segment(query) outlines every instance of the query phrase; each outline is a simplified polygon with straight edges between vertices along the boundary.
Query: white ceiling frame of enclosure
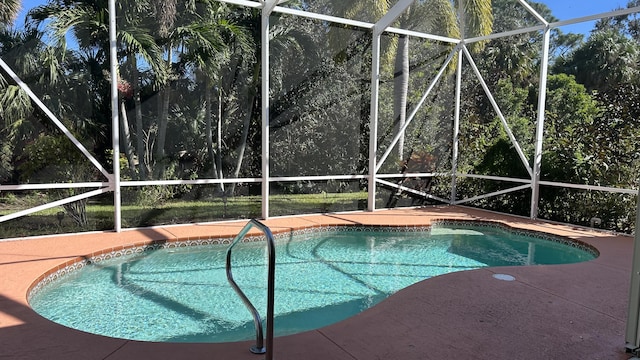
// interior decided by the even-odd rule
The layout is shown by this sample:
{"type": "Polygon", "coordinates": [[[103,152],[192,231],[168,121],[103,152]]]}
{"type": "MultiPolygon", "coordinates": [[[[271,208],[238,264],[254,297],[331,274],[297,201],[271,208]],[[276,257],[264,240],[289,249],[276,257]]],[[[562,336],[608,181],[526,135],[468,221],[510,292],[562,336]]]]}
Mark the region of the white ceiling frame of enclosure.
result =
{"type": "MultiPolygon", "coordinates": [[[[457,68],[454,123],[454,131],[452,152],[452,170],[451,197],[449,203],[462,203],[529,188],[534,181],[528,179],[526,184],[509,189],[462,200],[456,200],[456,188],[459,131],[460,119],[460,111],[462,55],[466,57],[494,109],[500,118],[502,125],[528,173],[533,180],[534,172],[505,118],[465,45],[466,40],[446,39],[447,41],[458,44],[450,54],[416,106],[408,117],[405,123],[392,140],[386,151],[378,161],[377,156],[377,136],[379,81],[380,36],[391,23],[385,21],[388,15],[392,22],[414,2],[412,1],[401,1],[373,27],[371,106],[370,147],[369,165],[370,169],[368,195],[368,210],[375,210],[375,204],[376,183],[381,182],[377,177],[377,173],[414,118],[417,113],[455,55],[458,54],[458,64],[457,68]]],[[[521,4],[539,20],[544,21],[524,0],[519,0],[521,4]]],[[[386,185],[406,192],[405,187],[385,181],[386,185]]],[[[548,63],[548,40],[546,44],[547,50],[542,52],[547,56],[542,61],[548,63]]],[[[546,64],[543,68],[545,72],[542,76],[545,80],[546,85],[546,64]]],[[[542,129],[543,121],[538,121],[538,128],[542,129]]],[[[544,95],[541,93],[542,105],[544,107],[544,95]]],[[[428,194],[423,194],[430,198],[435,198],[428,194]]],[[[480,37],[475,41],[481,41],[480,37]]],[[[548,29],[548,24],[544,23],[548,29]]]]}
{"type": "MultiPolygon", "coordinates": [[[[543,42],[542,49],[538,105],[536,121],[535,147],[533,161],[533,169],[529,166],[528,161],[508,128],[504,118],[500,113],[485,85],[485,90],[494,108],[499,114],[502,124],[508,132],[511,141],[528,171],[531,176],[529,183],[532,192],[531,199],[530,217],[535,219],[538,215],[539,191],[541,185],[568,187],[586,190],[592,190],[623,193],[633,193],[627,189],[614,189],[606,187],[598,187],[594,190],[593,186],[545,182],[540,180],[540,170],[542,157],[543,133],[545,116],[546,90],[549,60],[550,36],[551,30],[558,27],[596,20],[607,17],[618,16],[640,12],[640,7],[629,8],[572,19],[549,23],[524,0],[517,0],[521,5],[539,21],[541,25],[494,34],[465,39],[464,43],[469,43],[495,39],[537,31],[543,31],[543,42]]],[[[466,174],[453,173],[454,182],[452,182],[452,196],[451,203],[458,204],[523,189],[519,186],[498,192],[461,200],[455,200],[455,176],[470,176],[466,174]]],[[[457,134],[454,129],[454,159],[456,159],[457,149],[457,134]]],[[[518,182],[523,179],[495,178],[495,180],[518,182]]],[[[490,176],[474,176],[478,178],[489,179],[494,178],[490,176]]],[[[481,76],[478,71],[474,69],[478,78],[482,81],[481,76]]],[[[472,62],[469,52],[465,53],[472,62]]],[[[454,163],[454,172],[457,164],[454,163]]]]}
{"type": "MultiPolygon", "coordinates": [[[[112,92],[112,114],[114,169],[107,171],[39,99],[21,79],[0,58],[0,66],[28,95],[58,129],[67,136],[78,149],[106,178],[104,182],[4,185],[0,184],[0,191],[31,190],[58,188],[85,188],[94,190],[79,195],[0,217],[1,222],[82,199],[113,191],[114,195],[115,230],[120,232],[120,188],[148,185],[186,184],[251,183],[262,182],[262,214],[264,218],[269,217],[269,182],[282,181],[344,179],[369,179],[368,210],[375,210],[376,183],[435,199],[432,195],[410,189],[383,179],[415,177],[451,176],[451,197],[447,202],[454,204],[468,202],[478,198],[456,199],[456,185],[458,176],[516,183],[516,187],[498,192],[501,193],[520,190],[529,186],[532,190],[530,216],[535,219],[538,214],[539,186],[569,187],[579,189],[633,194],[633,190],[607,187],[540,181],[540,167],[542,154],[546,80],[548,67],[550,31],[555,28],[610,17],[640,12],[640,7],[636,7],[549,23],[524,0],[515,0],[539,21],[540,25],[485,36],[457,39],[392,27],[393,23],[415,0],[400,0],[380,19],[375,23],[343,18],[280,6],[287,1],[279,0],[217,0],[232,5],[261,9],[262,49],[262,142],[262,173],[260,178],[135,181],[121,181],[117,167],[119,151],[117,91],[117,60],[115,56],[115,0],[109,0],[112,92]],[[269,130],[269,17],[273,12],[355,27],[372,31],[371,105],[369,157],[369,174],[360,175],[331,175],[304,177],[270,177],[269,130]],[[383,33],[392,33],[456,45],[455,49],[449,56],[447,63],[458,54],[457,65],[451,172],[446,173],[408,174],[378,174],[381,164],[387,160],[390,150],[402,135],[396,134],[390,147],[382,156],[378,157],[377,137],[380,64],[380,38],[383,33]],[[540,78],[540,88],[536,120],[535,148],[531,166],[527,156],[522,151],[489,91],[465,46],[470,43],[501,38],[521,34],[540,31],[544,33],[540,78]],[[461,69],[465,58],[473,68],[522,162],[530,176],[527,180],[485,175],[463,174],[457,171],[461,92],[461,69]]],[[[399,134],[404,133],[442,74],[442,68],[429,85],[421,100],[412,110],[407,122],[403,126],[399,134]]],[[[479,196],[482,198],[497,195],[493,193],[479,196]]]]}
{"type": "Polygon", "coordinates": [[[538,218],[539,189],[540,185],[617,193],[638,194],[634,254],[625,339],[627,349],[636,356],[640,354],[640,230],[640,195],[636,190],[599,186],[541,181],[540,174],[544,133],[546,90],[551,30],[564,26],[640,12],[640,6],[550,23],[524,0],[515,0],[539,21],[540,25],[484,36],[465,38],[462,28],[462,40],[391,27],[392,23],[412,5],[415,0],[399,0],[376,24],[277,6],[288,0],[217,0],[232,5],[261,9],[262,141],[262,178],[250,179],[218,179],[121,182],[119,168],[119,135],[120,121],[118,111],[118,68],[116,26],[116,0],[108,0],[109,26],[113,164],[112,173],[105,169],[101,164],[38,97],[0,57],[0,68],[28,95],[31,100],[46,116],[73,144],[107,180],[100,182],[0,185],[0,191],[58,189],[92,189],[82,193],[0,217],[0,223],[109,192],[114,191],[114,231],[121,231],[121,217],[120,194],[121,187],[146,185],[201,184],[243,182],[262,183],[262,215],[265,219],[269,217],[270,182],[302,179],[315,180],[368,178],[368,210],[375,210],[376,188],[377,183],[406,192],[452,204],[458,204],[516,191],[531,189],[530,218],[538,218]],[[270,16],[274,12],[367,29],[372,32],[372,49],[369,157],[369,175],[333,175],[292,178],[270,177],[269,127],[269,104],[270,76],[269,62],[270,16]],[[535,136],[535,146],[532,164],[522,150],[468,50],[465,44],[540,31],[543,35],[535,136]],[[455,46],[400,130],[392,140],[384,154],[378,159],[377,132],[379,116],[381,37],[384,32],[454,44],[455,46]],[[378,174],[381,166],[404,133],[456,54],[457,58],[451,172],[444,174],[378,174]],[[458,167],[462,70],[464,59],[468,61],[499,118],[512,144],[529,175],[530,179],[519,179],[496,176],[457,173],[458,167]],[[436,175],[451,176],[451,195],[449,201],[384,179],[413,176],[432,176],[436,175]],[[518,183],[515,187],[465,199],[457,199],[456,192],[457,177],[464,177],[518,183]]]}

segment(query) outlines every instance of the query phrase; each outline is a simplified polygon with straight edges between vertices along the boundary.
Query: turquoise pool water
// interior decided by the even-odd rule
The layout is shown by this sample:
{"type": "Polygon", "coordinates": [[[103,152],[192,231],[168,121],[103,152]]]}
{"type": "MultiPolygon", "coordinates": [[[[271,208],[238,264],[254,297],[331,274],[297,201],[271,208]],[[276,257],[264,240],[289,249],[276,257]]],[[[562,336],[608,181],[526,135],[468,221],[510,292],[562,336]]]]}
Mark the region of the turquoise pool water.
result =
{"type": "MultiPolygon", "coordinates": [[[[490,227],[451,227],[439,226],[425,232],[357,231],[320,232],[277,240],[276,251],[275,331],[277,336],[318,328],[344,319],[373,306],[390,295],[417,282],[446,273],[490,266],[571,263],[594,259],[593,253],[561,243],[513,233],[490,227]]],[[[31,306],[44,317],[69,327],[106,336],[147,341],[184,342],[223,342],[253,339],[255,335],[251,315],[227,282],[225,270],[226,244],[149,251],[94,263],[60,277],[35,292],[30,300],[31,306]]],[[[263,315],[266,308],[266,252],[264,242],[240,243],[234,250],[233,267],[234,278],[263,315]]]]}

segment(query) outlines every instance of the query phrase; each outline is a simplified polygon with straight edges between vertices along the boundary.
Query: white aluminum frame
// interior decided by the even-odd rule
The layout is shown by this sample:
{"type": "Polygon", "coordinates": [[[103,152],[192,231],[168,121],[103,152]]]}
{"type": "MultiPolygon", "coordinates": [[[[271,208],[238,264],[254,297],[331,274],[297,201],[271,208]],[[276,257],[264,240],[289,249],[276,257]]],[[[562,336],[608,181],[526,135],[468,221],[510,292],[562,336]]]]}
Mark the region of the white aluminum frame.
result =
{"type": "Polygon", "coordinates": [[[510,128],[501,110],[479,70],[476,65],[471,54],[465,46],[463,46],[462,51],[477,77],[486,95],[501,121],[501,123],[511,142],[530,176],[532,176],[533,172],[521,147],[510,128]]]}
{"type": "Polygon", "coordinates": [[[269,122],[270,96],[269,92],[270,86],[269,55],[269,36],[270,25],[269,21],[271,14],[278,3],[278,0],[261,0],[262,5],[261,20],[261,40],[262,44],[261,65],[262,80],[261,89],[262,107],[261,111],[262,117],[262,195],[263,199],[262,204],[262,215],[263,219],[269,219],[269,204],[270,182],[269,178],[270,172],[270,154],[269,150],[270,146],[270,129],[269,122]]]}
{"type": "Polygon", "coordinates": [[[152,185],[254,183],[262,183],[262,218],[269,218],[269,186],[271,182],[278,181],[368,180],[368,210],[374,210],[377,183],[411,192],[411,190],[382,179],[399,179],[413,177],[447,176],[451,178],[451,199],[440,201],[457,204],[506,192],[520,190],[526,185],[532,190],[530,217],[537,218],[540,185],[630,194],[636,190],[597,186],[540,181],[540,167],[542,154],[544,115],[546,96],[545,87],[548,67],[550,31],[555,28],[610,17],[640,12],[640,7],[619,10],[549,23],[524,0],[516,0],[542,24],[531,27],[477,37],[458,39],[392,27],[393,23],[415,0],[400,0],[380,19],[374,23],[343,18],[281,6],[287,0],[217,0],[232,5],[261,9],[262,77],[262,173],[260,178],[147,181],[124,181],[120,179],[118,163],[119,151],[119,122],[118,113],[116,33],[115,0],[109,0],[110,23],[109,36],[110,44],[112,112],[114,166],[111,172],[106,170],[68,130],[1,58],[0,65],[59,129],[65,134],[82,153],[107,179],[103,182],[94,182],[55,184],[0,185],[0,191],[32,190],[58,188],[96,188],[96,190],[16,213],[0,217],[1,222],[74,201],[78,199],[108,192],[114,192],[114,231],[121,231],[120,188],[152,185]],[[269,131],[269,17],[274,13],[284,14],[346,25],[372,31],[371,103],[369,165],[369,175],[332,175],[289,177],[274,177],[270,176],[269,131]],[[385,33],[399,34],[457,45],[427,88],[419,103],[415,106],[400,132],[405,131],[442,75],[448,63],[457,55],[456,91],[453,130],[451,171],[447,173],[393,174],[378,174],[380,168],[401,136],[397,133],[383,155],[378,158],[377,132],[378,122],[380,67],[380,38],[385,33]],[[544,36],[540,77],[541,90],[539,96],[536,123],[535,150],[532,167],[513,134],[467,48],[465,44],[542,30],[544,36]],[[458,168],[461,89],[461,67],[468,64],[472,68],[490,101],[531,179],[519,179],[458,173],[458,168]],[[456,188],[457,180],[462,177],[526,184],[497,192],[468,199],[457,199],[456,188]]]}
{"type": "Polygon", "coordinates": [[[455,92],[455,102],[454,117],[452,141],[452,149],[451,192],[449,202],[454,203],[457,197],[457,174],[459,155],[460,118],[461,108],[462,77],[463,58],[462,54],[458,50],[457,59],[455,92]]]}
{"type": "Polygon", "coordinates": [[[109,14],[109,49],[111,88],[112,136],[113,158],[113,176],[112,180],[113,184],[114,200],[114,230],[119,233],[122,229],[121,202],[121,188],[120,183],[121,179],[119,157],[120,159],[119,134],[120,130],[118,88],[119,75],[117,51],[117,34],[116,11],[115,0],[109,0],[108,4],[109,14]]]}
{"type": "MultiPolygon", "coordinates": [[[[393,23],[415,0],[400,0],[375,24],[278,6],[288,0],[217,0],[228,4],[261,9],[262,75],[261,93],[262,97],[261,113],[262,119],[262,173],[260,178],[147,181],[121,181],[119,169],[119,150],[118,71],[115,0],[109,0],[109,38],[110,50],[113,164],[112,172],[107,171],[1,58],[0,66],[43,112],[49,119],[100,172],[105,178],[106,182],[97,182],[0,185],[0,191],[18,191],[52,189],[79,188],[96,189],[0,217],[0,223],[79,200],[86,199],[109,192],[114,193],[114,231],[121,232],[121,188],[151,185],[257,183],[262,183],[262,218],[269,218],[269,186],[272,181],[296,181],[353,180],[368,179],[368,210],[373,211],[375,207],[376,184],[380,184],[445,203],[461,204],[511,192],[532,189],[530,218],[538,218],[539,186],[548,186],[638,195],[638,204],[636,228],[640,228],[640,195],[637,190],[600,186],[541,181],[540,176],[544,131],[546,92],[551,30],[563,26],[640,12],[640,7],[625,9],[549,23],[524,0],[516,0],[542,24],[536,26],[466,39],[461,28],[462,40],[391,27],[393,23]],[[274,12],[367,29],[372,32],[372,50],[370,121],[369,175],[333,175],[290,177],[270,177],[269,91],[270,87],[269,56],[270,16],[274,12]],[[543,32],[538,109],[536,120],[535,149],[532,167],[505,119],[465,44],[538,31],[543,32]],[[378,159],[377,133],[379,104],[381,37],[384,32],[404,35],[456,45],[397,135],[393,139],[385,153],[378,159]],[[451,172],[443,173],[377,174],[380,168],[441,77],[449,63],[457,55],[457,63],[451,172]],[[525,179],[458,173],[460,114],[463,55],[477,77],[528,173],[531,178],[525,179]],[[450,199],[443,199],[384,179],[422,178],[448,175],[451,179],[451,190],[450,199]],[[510,188],[465,199],[457,199],[456,189],[457,179],[463,177],[517,183],[521,184],[510,188]]],[[[629,308],[625,338],[629,350],[637,353],[640,346],[640,257],[640,232],[636,231],[629,308]]]]}
{"type": "MultiPolygon", "coordinates": [[[[628,309],[625,333],[625,344],[627,351],[632,353],[637,356],[639,355],[640,345],[640,231],[637,230],[640,229],[640,190],[637,194],[636,221],[636,230],[634,239],[632,267],[630,283],[628,309]]],[[[638,359],[636,356],[632,359],[638,359]]]]}

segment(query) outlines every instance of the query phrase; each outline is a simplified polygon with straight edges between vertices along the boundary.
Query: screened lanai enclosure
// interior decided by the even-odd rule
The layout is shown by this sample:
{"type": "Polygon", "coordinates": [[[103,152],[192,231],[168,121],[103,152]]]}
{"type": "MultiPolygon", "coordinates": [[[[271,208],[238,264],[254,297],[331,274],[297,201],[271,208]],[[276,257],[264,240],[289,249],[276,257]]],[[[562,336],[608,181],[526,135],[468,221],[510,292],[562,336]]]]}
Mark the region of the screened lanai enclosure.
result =
{"type": "MultiPolygon", "coordinates": [[[[464,205],[516,215],[630,233],[634,232],[640,162],[640,0],[630,0],[627,6],[592,15],[576,4],[570,16],[556,17],[547,3],[521,0],[361,0],[262,0],[119,0],[83,1],[41,0],[12,17],[10,0],[0,7],[0,239],[48,234],[133,228],[167,224],[187,224],[222,220],[444,204],[464,205]]],[[[636,352],[639,346],[640,272],[634,268],[626,339],[628,348],[636,352]]]]}
{"type": "Polygon", "coordinates": [[[440,204],[459,204],[524,216],[632,233],[635,217],[640,141],[638,2],[600,14],[580,13],[579,6],[571,18],[557,18],[546,4],[519,0],[467,1],[432,0],[364,1],[321,0],[317,1],[43,1],[4,24],[1,39],[0,238],[96,230],[109,230],[166,224],[440,204]]]}

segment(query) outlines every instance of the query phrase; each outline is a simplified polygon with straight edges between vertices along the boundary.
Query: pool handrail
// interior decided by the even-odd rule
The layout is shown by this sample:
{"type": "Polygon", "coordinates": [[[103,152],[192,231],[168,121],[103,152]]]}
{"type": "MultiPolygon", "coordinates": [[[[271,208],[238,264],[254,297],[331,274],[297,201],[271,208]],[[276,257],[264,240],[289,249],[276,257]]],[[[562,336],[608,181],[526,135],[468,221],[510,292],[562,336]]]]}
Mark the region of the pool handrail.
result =
{"type": "Polygon", "coordinates": [[[273,348],[274,326],[273,322],[274,314],[275,271],[275,246],[273,236],[271,230],[263,223],[255,219],[251,219],[234,239],[231,243],[227,250],[226,257],[226,270],[227,278],[229,282],[253,316],[256,333],[256,345],[250,348],[250,351],[255,354],[266,354],[265,359],[272,360],[273,356],[273,348]],[[262,321],[259,313],[244,293],[239,287],[233,278],[231,267],[231,256],[233,247],[255,226],[257,227],[264,233],[267,244],[268,252],[268,265],[267,303],[266,326],[266,346],[264,346],[262,321]]]}

